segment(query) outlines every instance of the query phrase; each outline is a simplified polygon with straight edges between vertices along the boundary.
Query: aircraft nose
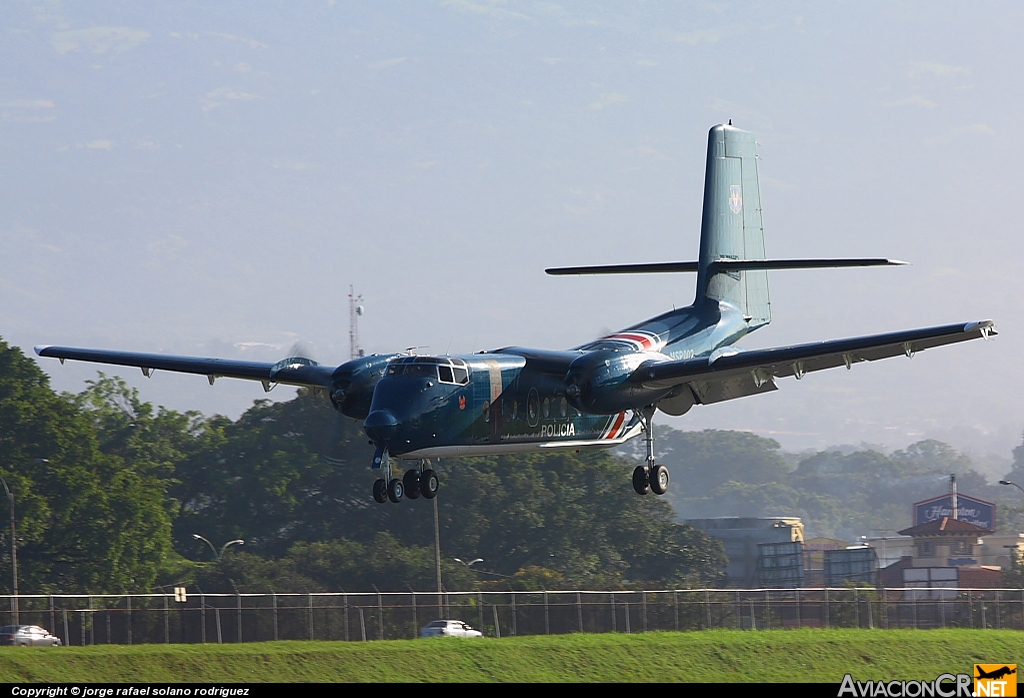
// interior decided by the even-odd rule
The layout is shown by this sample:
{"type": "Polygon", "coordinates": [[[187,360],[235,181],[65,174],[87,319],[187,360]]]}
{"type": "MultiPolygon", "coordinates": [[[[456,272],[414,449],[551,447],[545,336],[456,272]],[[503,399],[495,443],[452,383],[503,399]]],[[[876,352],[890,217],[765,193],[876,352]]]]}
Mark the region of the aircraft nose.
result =
{"type": "Polygon", "coordinates": [[[369,438],[375,442],[388,442],[396,433],[399,425],[398,421],[390,411],[383,409],[378,409],[369,413],[364,421],[364,429],[369,438]]]}

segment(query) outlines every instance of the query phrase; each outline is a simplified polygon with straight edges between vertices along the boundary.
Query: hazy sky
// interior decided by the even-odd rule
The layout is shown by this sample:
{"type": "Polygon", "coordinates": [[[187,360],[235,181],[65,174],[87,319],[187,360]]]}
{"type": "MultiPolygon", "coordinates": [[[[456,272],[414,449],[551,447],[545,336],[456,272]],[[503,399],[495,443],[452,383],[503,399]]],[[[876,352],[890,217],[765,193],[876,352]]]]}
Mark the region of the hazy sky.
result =
{"type": "MultiPolygon", "coordinates": [[[[562,349],[692,300],[694,276],[546,278],[546,265],[693,259],[697,252],[707,130],[726,119],[758,134],[766,242],[769,256],[891,256],[913,262],[900,269],[772,272],[773,324],[744,340],[743,346],[767,346],[987,318],[996,320],[1000,338],[781,382],[778,393],[706,407],[664,422],[678,428],[742,428],[773,436],[792,449],[862,441],[898,447],[931,435],[963,448],[1008,456],[1024,428],[1021,320],[1024,200],[1020,175],[1024,6],[1014,2],[943,3],[413,2],[64,3],[11,0],[0,5],[0,337],[27,350],[44,343],[276,360],[301,339],[324,364],[348,358],[348,287],[365,296],[361,341],[368,352],[426,345],[431,352],[466,352],[512,344],[562,349]]],[[[136,369],[125,373],[147,401],[237,415],[263,393],[258,384],[159,374],[147,381],[136,369]]],[[[40,360],[58,389],[79,390],[98,367],[40,360]]]]}

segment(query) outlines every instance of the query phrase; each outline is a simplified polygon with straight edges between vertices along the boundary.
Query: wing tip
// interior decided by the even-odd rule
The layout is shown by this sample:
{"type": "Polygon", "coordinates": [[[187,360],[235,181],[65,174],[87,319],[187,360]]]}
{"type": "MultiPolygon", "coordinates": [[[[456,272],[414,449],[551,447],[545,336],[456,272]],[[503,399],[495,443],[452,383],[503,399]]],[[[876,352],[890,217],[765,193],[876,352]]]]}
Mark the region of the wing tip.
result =
{"type": "Polygon", "coordinates": [[[33,348],[36,354],[43,357],[43,352],[48,349],[54,345],[38,345],[33,348]]]}

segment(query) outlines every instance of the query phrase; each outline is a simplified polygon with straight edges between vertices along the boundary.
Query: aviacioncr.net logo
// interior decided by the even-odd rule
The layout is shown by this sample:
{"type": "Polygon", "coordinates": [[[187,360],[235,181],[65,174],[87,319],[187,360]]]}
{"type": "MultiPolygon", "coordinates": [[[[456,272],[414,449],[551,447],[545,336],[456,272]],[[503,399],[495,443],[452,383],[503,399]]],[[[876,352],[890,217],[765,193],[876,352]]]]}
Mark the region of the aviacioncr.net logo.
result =
{"type": "Polygon", "coordinates": [[[856,698],[875,698],[879,697],[898,698],[973,698],[974,694],[971,685],[972,675],[945,673],[930,681],[921,680],[861,681],[854,680],[850,674],[845,674],[837,697],[849,696],[856,698]]]}

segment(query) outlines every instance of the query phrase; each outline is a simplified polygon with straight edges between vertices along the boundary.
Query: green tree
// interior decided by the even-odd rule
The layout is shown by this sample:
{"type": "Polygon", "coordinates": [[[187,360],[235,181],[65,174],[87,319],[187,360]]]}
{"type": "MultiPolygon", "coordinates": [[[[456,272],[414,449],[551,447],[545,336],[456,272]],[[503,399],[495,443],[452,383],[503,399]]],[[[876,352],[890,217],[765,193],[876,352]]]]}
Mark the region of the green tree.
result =
{"type": "MultiPolygon", "coordinates": [[[[13,491],[18,522],[18,539],[20,591],[24,593],[149,590],[170,547],[170,516],[163,496],[164,488],[159,477],[136,470],[122,458],[102,452],[93,422],[74,396],[57,396],[49,386],[48,377],[23,352],[0,341],[0,460],[3,475],[13,491]]],[[[10,557],[5,555],[0,573],[0,591],[10,592],[10,557]]],[[[10,551],[10,537],[4,528],[3,551],[10,551]]]]}

